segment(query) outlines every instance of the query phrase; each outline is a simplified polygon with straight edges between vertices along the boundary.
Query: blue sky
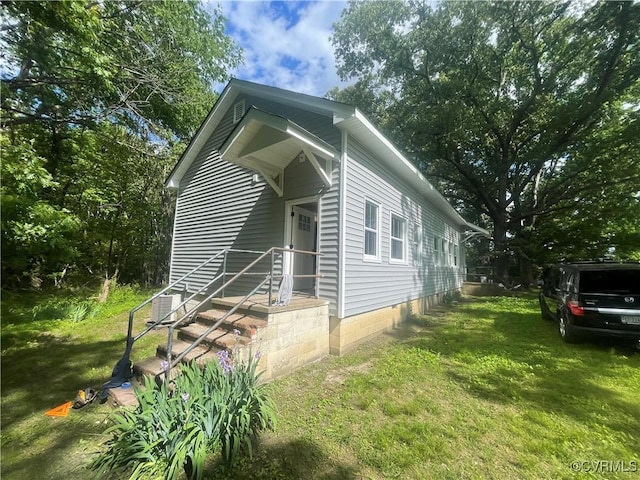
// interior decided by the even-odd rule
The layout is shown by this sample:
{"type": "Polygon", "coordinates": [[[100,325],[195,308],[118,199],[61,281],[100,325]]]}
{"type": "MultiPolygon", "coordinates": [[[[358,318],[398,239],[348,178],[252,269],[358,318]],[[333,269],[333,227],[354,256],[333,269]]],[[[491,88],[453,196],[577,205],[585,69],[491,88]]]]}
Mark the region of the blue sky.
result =
{"type": "Polygon", "coordinates": [[[346,86],[339,79],[336,73],[334,50],[330,41],[333,23],[338,20],[348,2],[333,0],[311,1],[223,1],[204,3],[212,8],[219,4],[227,21],[227,32],[244,50],[244,65],[231,72],[234,77],[313,95],[322,96],[334,86],[346,86]]]}

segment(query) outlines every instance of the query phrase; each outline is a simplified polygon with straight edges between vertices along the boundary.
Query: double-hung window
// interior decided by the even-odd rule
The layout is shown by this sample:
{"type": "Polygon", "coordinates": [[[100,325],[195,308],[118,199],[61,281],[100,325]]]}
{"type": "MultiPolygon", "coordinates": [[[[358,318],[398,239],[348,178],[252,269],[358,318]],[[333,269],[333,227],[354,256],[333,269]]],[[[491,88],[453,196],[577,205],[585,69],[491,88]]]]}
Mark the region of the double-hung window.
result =
{"type": "Polygon", "coordinates": [[[406,222],[403,218],[391,213],[391,228],[390,235],[391,239],[390,246],[391,244],[390,259],[392,261],[402,262],[406,261],[406,222]]]}
{"type": "Polygon", "coordinates": [[[364,233],[364,259],[378,261],[380,258],[380,224],[379,215],[380,209],[378,205],[366,199],[365,204],[364,233]]]}

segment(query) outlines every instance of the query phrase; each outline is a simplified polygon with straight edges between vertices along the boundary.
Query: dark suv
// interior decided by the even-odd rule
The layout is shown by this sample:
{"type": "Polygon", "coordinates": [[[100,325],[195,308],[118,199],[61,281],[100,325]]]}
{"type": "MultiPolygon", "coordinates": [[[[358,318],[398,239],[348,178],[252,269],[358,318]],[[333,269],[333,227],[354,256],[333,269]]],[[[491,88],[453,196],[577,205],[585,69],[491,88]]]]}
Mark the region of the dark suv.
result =
{"type": "Polygon", "coordinates": [[[585,263],[558,264],[544,269],[542,289],[539,298],[542,315],[558,322],[560,335],[567,342],[574,342],[585,334],[616,336],[640,343],[640,264],[622,263],[585,263]]]}

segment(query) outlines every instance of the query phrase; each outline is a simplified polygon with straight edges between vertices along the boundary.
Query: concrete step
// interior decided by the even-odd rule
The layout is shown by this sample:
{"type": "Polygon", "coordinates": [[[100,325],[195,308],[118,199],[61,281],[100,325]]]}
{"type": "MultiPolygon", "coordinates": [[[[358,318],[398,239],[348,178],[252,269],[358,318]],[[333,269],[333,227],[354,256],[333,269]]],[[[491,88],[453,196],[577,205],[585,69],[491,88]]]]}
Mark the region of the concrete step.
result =
{"type": "MultiPolygon", "coordinates": [[[[265,319],[242,313],[236,312],[228,317],[218,328],[229,330],[239,330],[242,336],[251,337],[255,334],[257,330],[266,327],[268,323],[265,319]]],[[[196,319],[196,322],[210,326],[215,323],[228,312],[221,309],[210,309],[210,310],[199,312],[196,319]]]]}
{"type": "MultiPolygon", "coordinates": [[[[182,363],[188,363],[195,361],[199,364],[203,364],[212,361],[217,361],[218,359],[217,353],[220,349],[213,344],[209,345],[202,343],[189,352],[182,360],[182,363]]],[[[187,349],[192,343],[192,341],[185,341],[179,338],[172,342],[172,358],[175,358],[187,349]]],[[[159,359],[167,358],[167,345],[165,344],[158,345],[156,354],[159,359]]]]}
{"type": "MultiPolygon", "coordinates": [[[[327,305],[328,301],[324,299],[320,299],[309,295],[294,293],[290,303],[286,306],[275,305],[270,302],[267,295],[261,294],[253,296],[248,300],[238,309],[236,313],[242,313],[265,319],[271,314],[320,306],[327,305]]],[[[212,308],[222,310],[231,310],[243,297],[235,296],[237,297],[212,298],[211,302],[212,308]]]]}
{"type": "Polygon", "coordinates": [[[135,362],[133,368],[135,376],[139,378],[143,376],[155,377],[156,376],[164,373],[163,359],[154,356],[135,362]]]}
{"type": "MultiPolygon", "coordinates": [[[[211,347],[218,349],[227,349],[231,350],[235,347],[248,345],[252,340],[250,337],[244,336],[235,332],[224,329],[216,329],[210,333],[205,337],[200,345],[211,347]]],[[[197,339],[206,332],[209,327],[200,323],[195,323],[188,326],[181,328],[178,333],[178,338],[186,343],[191,343],[197,339]]]]}
{"type": "MultiPolygon", "coordinates": [[[[252,316],[266,321],[269,311],[265,306],[259,303],[250,299],[237,309],[234,313],[246,316],[252,316]]],[[[241,299],[240,297],[226,297],[224,298],[215,298],[211,299],[211,303],[212,309],[226,312],[236,306],[241,299]]]]}
{"type": "Polygon", "coordinates": [[[107,398],[107,402],[112,405],[118,407],[127,407],[131,406],[134,407],[138,405],[138,402],[135,395],[134,384],[136,384],[139,388],[143,388],[138,383],[132,381],[129,387],[118,387],[109,389],[107,398]]]}

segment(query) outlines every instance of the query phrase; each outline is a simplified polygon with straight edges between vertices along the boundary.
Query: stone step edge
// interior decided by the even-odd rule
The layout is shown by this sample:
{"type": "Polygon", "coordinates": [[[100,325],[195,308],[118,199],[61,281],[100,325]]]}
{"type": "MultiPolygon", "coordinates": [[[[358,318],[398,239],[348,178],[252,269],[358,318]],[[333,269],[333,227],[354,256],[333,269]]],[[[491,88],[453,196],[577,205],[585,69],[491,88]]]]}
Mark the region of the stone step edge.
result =
{"type": "MultiPolygon", "coordinates": [[[[239,346],[246,346],[252,343],[253,338],[234,333],[226,330],[216,329],[205,336],[200,344],[202,346],[206,345],[223,349],[232,349],[239,346]]],[[[207,328],[201,324],[196,323],[183,328],[178,331],[178,339],[190,343],[192,343],[202,335],[207,328]]]]}
{"type": "MultiPolygon", "coordinates": [[[[256,331],[267,326],[268,322],[265,318],[245,313],[240,313],[236,312],[227,318],[220,324],[219,328],[230,330],[237,329],[254,335],[256,331]]],[[[225,315],[228,314],[226,310],[216,308],[200,312],[194,317],[195,323],[202,323],[212,325],[225,315]]]]}

